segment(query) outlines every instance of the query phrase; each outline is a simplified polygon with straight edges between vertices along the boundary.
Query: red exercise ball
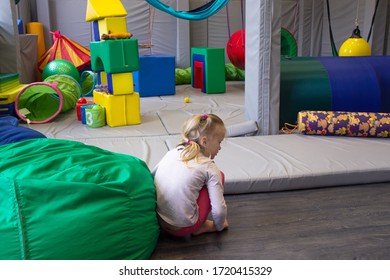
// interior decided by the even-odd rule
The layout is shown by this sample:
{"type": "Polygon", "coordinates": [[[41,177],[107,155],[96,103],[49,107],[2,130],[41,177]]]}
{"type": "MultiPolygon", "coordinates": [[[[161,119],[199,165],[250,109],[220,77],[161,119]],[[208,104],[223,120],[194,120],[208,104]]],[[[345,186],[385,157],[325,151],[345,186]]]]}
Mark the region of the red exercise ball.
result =
{"type": "Polygon", "coordinates": [[[229,58],[231,63],[236,67],[242,70],[245,70],[245,29],[241,29],[232,34],[228,41],[226,46],[227,54],[229,58]]]}

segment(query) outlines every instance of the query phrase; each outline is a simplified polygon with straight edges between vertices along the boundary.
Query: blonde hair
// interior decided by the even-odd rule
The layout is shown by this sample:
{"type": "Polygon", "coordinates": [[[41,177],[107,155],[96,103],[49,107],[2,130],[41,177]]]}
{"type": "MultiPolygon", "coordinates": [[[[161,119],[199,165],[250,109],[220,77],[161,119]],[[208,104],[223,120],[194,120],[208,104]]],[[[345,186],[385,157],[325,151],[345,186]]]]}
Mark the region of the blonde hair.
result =
{"type": "Polygon", "coordinates": [[[181,161],[187,162],[193,159],[198,159],[199,154],[202,154],[202,148],[199,143],[200,138],[206,135],[211,134],[218,128],[222,128],[226,132],[225,126],[223,122],[217,115],[213,114],[199,114],[193,116],[185,122],[182,128],[182,141],[176,146],[185,146],[181,153],[181,161]]]}

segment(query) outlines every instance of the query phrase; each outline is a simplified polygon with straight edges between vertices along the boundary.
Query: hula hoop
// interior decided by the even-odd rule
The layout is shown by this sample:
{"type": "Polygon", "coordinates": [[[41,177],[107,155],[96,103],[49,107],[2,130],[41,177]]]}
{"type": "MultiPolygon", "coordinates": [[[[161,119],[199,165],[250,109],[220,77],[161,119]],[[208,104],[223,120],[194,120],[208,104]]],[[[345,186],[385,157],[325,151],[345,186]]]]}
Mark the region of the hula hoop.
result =
{"type": "Polygon", "coordinates": [[[81,90],[82,88],[81,95],[82,97],[91,96],[92,96],[93,91],[98,82],[96,74],[92,71],[86,70],[81,73],[80,80],[81,90]],[[91,88],[88,84],[87,85],[88,80],[91,76],[92,78],[91,88]],[[86,85],[83,84],[85,83],[86,85]]]}
{"type": "Polygon", "coordinates": [[[51,83],[45,82],[34,82],[24,87],[15,98],[14,106],[17,116],[22,120],[30,124],[41,124],[46,123],[50,121],[56,117],[61,111],[63,106],[63,96],[61,92],[57,87],[58,83],[56,82],[51,83]],[[33,86],[38,86],[40,85],[49,87],[55,91],[59,98],[59,105],[57,111],[51,116],[46,119],[42,120],[30,120],[26,118],[24,114],[20,113],[19,109],[18,107],[20,98],[25,91],[29,88],[33,86]]]}

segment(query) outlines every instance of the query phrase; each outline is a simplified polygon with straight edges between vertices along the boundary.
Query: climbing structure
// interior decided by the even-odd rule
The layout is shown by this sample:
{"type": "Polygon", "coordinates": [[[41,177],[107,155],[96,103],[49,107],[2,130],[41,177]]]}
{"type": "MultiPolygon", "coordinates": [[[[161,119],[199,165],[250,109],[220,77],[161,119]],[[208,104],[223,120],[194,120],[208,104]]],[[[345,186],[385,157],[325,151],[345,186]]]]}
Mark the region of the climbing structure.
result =
{"type": "Polygon", "coordinates": [[[133,76],[133,72],[139,70],[139,63],[138,40],[133,38],[131,34],[127,32],[126,18],[127,12],[119,0],[106,1],[98,0],[88,0],[86,15],[86,22],[92,22],[94,41],[90,43],[91,61],[91,69],[97,73],[98,85],[108,85],[101,90],[102,87],[95,89],[93,93],[94,102],[105,108],[106,123],[112,127],[137,124],[141,123],[140,110],[140,97],[139,93],[134,91],[133,76]]]}

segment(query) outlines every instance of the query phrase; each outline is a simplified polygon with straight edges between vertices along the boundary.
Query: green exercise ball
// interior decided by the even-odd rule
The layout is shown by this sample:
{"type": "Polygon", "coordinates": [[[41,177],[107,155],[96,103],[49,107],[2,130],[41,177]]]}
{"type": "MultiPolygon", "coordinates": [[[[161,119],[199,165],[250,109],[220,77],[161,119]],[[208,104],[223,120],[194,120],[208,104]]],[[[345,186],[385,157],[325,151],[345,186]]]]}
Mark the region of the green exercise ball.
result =
{"type": "Polygon", "coordinates": [[[66,60],[58,59],[50,62],[46,65],[42,73],[42,80],[44,80],[48,77],[54,75],[63,74],[68,75],[75,79],[78,83],[80,80],[80,74],[77,69],[75,65],[68,61],[66,60]]]}

